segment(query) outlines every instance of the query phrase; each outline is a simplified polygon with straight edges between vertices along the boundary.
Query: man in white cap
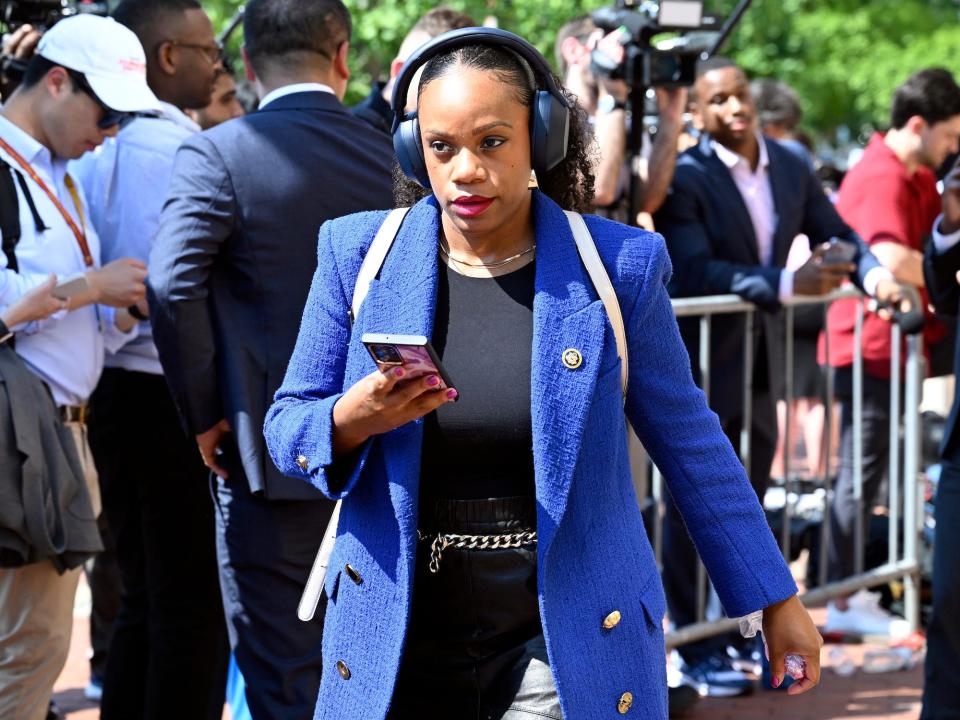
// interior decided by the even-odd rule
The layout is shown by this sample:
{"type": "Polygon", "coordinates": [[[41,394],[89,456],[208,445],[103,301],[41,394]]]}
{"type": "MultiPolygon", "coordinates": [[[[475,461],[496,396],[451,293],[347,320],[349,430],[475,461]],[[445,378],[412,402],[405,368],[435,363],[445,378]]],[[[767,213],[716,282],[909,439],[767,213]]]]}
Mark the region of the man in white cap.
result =
{"type": "MultiPolygon", "coordinates": [[[[192,437],[185,434],[165,380],[148,319],[142,317],[137,338],[106,359],[106,368],[90,401],[90,443],[99,476],[106,525],[114,543],[122,593],[102,676],[101,719],[108,720],[171,718],[182,720],[219,720],[222,714],[229,651],[216,557],[214,511],[209,489],[209,476],[192,437]]],[[[111,17],[134,32],[145,49],[147,83],[160,102],[162,112],[125,123],[117,135],[70,166],[90,203],[90,220],[101,237],[103,260],[130,256],[146,262],[155,238],[177,148],[201,129],[183,111],[208,105],[222,61],[210,19],[196,0],[122,0],[111,17]]],[[[93,604],[112,589],[93,582],[93,604]]],[[[96,557],[97,564],[110,559],[107,554],[96,557]]]]}
{"type": "MultiPolygon", "coordinates": [[[[56,293],[68,299],[67,308],[44,320],[17,327],[16,350],[27,366],[44,381],[74,439],[92,501],[91,515],[100,508],[95,475],[86,441],[86,403],[100,376],[106,350],[116,350],[136,334],[136,322],[127,308],[143,302],[145,270],[144,263],[124,257],[102,266],[99,239],[89,223],[84,195],[67,171],[67,162],[100,145],[131,112],[159,110],[157,99],[147,87],[144,52],[134,33],[114,21],[86,14],[61,21],[44,35],[20,85],[0,113],[0,172],[12,174],[14,191],[5,210],[19,221],[19,233],[5,230],[0,265],[0,310],[55,273],[62,281],[56,293]]],[[[72,607],[80,570],[59,568],[47,559],[22,566],[0,569],[0,718],[40,720],[46,717],[52,687],[66,660],[72,624],[72,607]]]]}

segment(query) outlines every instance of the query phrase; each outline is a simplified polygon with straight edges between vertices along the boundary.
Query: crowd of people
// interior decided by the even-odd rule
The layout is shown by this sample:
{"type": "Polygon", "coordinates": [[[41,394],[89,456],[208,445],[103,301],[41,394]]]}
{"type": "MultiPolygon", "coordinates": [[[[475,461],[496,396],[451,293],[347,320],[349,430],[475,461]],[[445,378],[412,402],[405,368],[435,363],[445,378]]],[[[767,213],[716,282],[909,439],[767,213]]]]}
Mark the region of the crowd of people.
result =
{"type": "MultiPolygon", "coordinates": [[[[597,73],[596,53],[618,60],[623,47],[586,17],[573,18],[556,33],[557,74],[526,41],[441,6],[411,27],[384,81],[353,109],[343,104],[350,72],[352,19],[340,0],[249,0],[243,17],[243,78],[237,78],[198,0],[122,0],[108,17],[82,13],[41,31],[21,25],[4,47],[26,64],[22,77],[3,76],[0,144],[0,718],[57,718],[50,693],[67,657],[79,574],[85,571],[92,597],[90,686],[105,718],[221,718],[232,655],[245,687],[245,710],[253,718],[659,718],[686,712],[702,697],[750,693],[761,666],[774,687],[799,695],[819,683],[821,642],[763,515],[764,496],[795,441],[781,432],[786,414],[803,413],[810,474],[825,477],[823,372],[831,371],[839,402],[839,463],[829,518],[828,579],[846,579],[860,569],[854,526],[879,501],[890,441],[890,313],[920,288],[929,345],[947,336],[941,315],[957,315],[960,225],[960,87],[946,69],[925,69],[905,79],[891,98],[891,121],[831,195],[818,177],[795,93],[777,80],[750,81],[738,64],[719,55],[700,62],[692,88],[655,88],[658,125],[637,183],[628,150],[630,86],[597,73]],[[702,619],[697,557],[704,561],[726,614],[762,623],[763,639],[728,633],[682,646],[669,667],[663,651],[663,615],[678,629],[702,619]],[[631,481],[623,412],[671,489],[665,499],[663,568],[658,573],[631,481]],[[750,327],[739,314],[713,318],[710,378],[699,377],[699,323],[673,317],[669,298],[737,293],[760,310],[750,327]],[[797,346],[796,406],[785,405],[783,301],[828,293],[847,282],[865,295],[811,315],[797,346]],[[378,368],[363,343],[364,332],[429,338],[447,376],[378,368]],[[853,346],[857,303],[864,303],[863,493],[854,483],[853,346]],[[296,612],[327,528],[337,530],[316,611],[306,620],[296,612]],[[744,366],[753,367],[749,463],[734,454],[744,425],[744,366]],[[389,216],[380,210],[412,206],[388,238],[389,216]]],[[[960,574],[949,557],[959,471],[953,412],[944,439],[923,718],[937,720],[960,711],[950,669],[960,663],[960,574]]],[[[829,601],[827,630],[894,636],[909,627],[864,591],[829,601]]]]}

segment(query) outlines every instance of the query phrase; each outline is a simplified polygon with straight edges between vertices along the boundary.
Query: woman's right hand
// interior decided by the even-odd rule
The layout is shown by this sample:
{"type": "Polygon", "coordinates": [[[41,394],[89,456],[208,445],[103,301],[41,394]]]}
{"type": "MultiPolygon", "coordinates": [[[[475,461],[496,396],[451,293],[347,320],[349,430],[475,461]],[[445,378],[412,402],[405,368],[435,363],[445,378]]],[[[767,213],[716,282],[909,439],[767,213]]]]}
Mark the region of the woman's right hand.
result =
{"type": "Polygon", "coordinates": [[[371,436],[386,433],[411,421],[424,416],[446,403],[455,401],[458,392],[452,388],[440,391],[441,381],[437,375],[428,375],[404,382],[406,372],[401,366],[386,373],[376,370],[350,387],[333,407],[333,448],[335,456],[346,454],[360,446],[371,436]]]}

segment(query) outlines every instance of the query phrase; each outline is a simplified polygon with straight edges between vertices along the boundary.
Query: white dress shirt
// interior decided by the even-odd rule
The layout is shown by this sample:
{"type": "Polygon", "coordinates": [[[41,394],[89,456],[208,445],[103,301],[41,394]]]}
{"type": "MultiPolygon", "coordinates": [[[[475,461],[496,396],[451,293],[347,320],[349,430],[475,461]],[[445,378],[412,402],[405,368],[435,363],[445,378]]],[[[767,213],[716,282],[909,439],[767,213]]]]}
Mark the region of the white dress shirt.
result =
{"type": "MultiPolygon", "coordinates": [[[[162,111],[159,116],[138,118],[125,125],[115,138],[108,138],[100,148],[71,163],[70,170],[73,177],[82,185],[90,206],[90,219],[100,237],[102,262],[106,263],[122,257],[134,258],[146,263],[159,225],[159,218],[167,194],[175,153],[184,140],[200,130],[199,126],[175,106],[161,102],[162,111]]],[[[159,375],[163,373],[148,321],[139,323],[136,339],[106,357],[106,366],[159,375]]]]}
{"type": "Polygon", "coordinates": [[[336,95],[331,87],[321,83],[311,83],[295,83],[277,88],[265,95],[259,104],[258,109],[262,109],[276,100],[285,96],[303,92],[325,92],[336,95]]]}
{"type": "MultiPolygon", "coordinates": [[[[44,320],[28,324],[17,336],[16,350],[28,367],[48,384],[57,405],[77,405],[85,403],[96,386],[102,371],[105,349],[117,349],[134,336],[134,332],[122,333],[114,326],[114,309],[102,306],[86,306],[70,312],[60,312],[44,320]]],[[[9,305],[30,289],[45,281],[50,273],[56,273],[60,281],[88,270],[78,241],[60,212],[40,186],[21,170],[39,215],[48,229],[38,231],[26,197],[16,182],[22,235],[15,249],[19,272],[8,269],[6,256],[0,253],[0,308],[9,305]]],[[[99,267],[100,249],[99,238],[89,222],[82,189],[75,183],[83,211],[83,218],[77,211],[73,197],[66,185],[67,161],[53,157],[47,148],[15,124],[0,115],[0,135],[32,168],[54,194],[79,227],[84,229],[95,267],[99,267]]],[[[0,148],[0,156],[11,168],[20,169],[16,161],[0,148]]]]}

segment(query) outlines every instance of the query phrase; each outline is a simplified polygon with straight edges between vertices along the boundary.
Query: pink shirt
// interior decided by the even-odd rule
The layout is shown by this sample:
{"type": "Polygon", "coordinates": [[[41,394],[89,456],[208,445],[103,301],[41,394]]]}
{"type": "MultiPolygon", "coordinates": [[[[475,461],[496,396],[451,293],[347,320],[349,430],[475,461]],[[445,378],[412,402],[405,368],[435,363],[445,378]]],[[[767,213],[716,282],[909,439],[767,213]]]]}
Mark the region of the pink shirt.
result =
{"type": "MultiPolygon", "coordinates": [[[[749,160],[713,140],[712,147],[717,156],[729,170],[732,178],[739,191],[751,219],[756,238],[758,254],[762,265],[768,266],[772,265],[774,248],[773,244],[776,227],[776,212],[769,174],[769,158],[765,142],[758,133],[759,157],[756,170],[751,169],[749,160]]],[[[793,293],[793,270],[781,271],[778,295],[781,300],[791,297],[793,293]]]]}

